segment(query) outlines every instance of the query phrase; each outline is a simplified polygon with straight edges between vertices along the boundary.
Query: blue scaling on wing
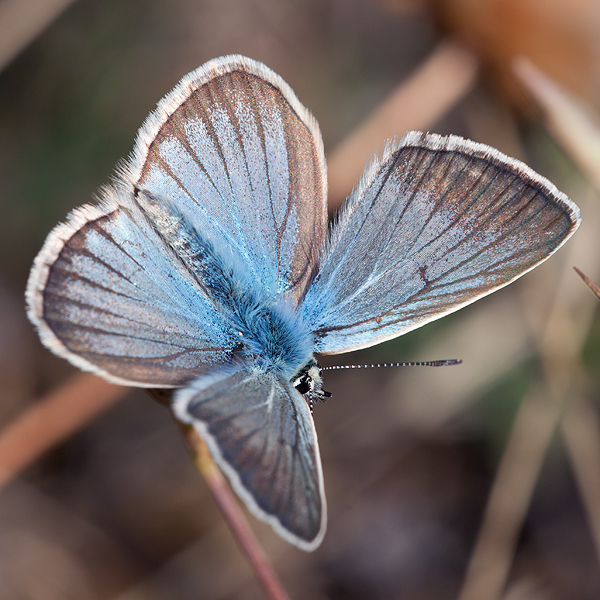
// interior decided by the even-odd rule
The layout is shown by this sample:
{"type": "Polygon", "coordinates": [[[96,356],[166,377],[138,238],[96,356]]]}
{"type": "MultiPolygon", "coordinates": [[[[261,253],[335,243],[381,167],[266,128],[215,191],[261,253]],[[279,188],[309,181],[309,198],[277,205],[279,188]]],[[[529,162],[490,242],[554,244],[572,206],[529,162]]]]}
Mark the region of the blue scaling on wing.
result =
{"type": "Polygon", "coordinates": [[[194,426],[207,444],[215,461],[228,476],[235,490],[257,516],[268,522],[287,540],[306,550],[311,550],[318,546],[324,534],[326,521],[326,511],[322,472],[315,429],[307,403],[286,378],[277,373],[267,373],[251,369],[230,369],[201,377],[188,387],[175,393],[172,409],[179,420],[194,426]]]}
{"type": "Polygon", "coordinates": [[[133,158],[123,173],[137,191],[146,191],[157,198],[169,198],[204,239],[208,240],[227,263],[235,266],[272,298],[286,294],[292,305],[297,304],[313,274],[324,243],[326,227],[326,183],[324,154],[319,129],[315,121],[283,80],[259,63],[237,56],[212,61],[190,74],[165,98],[140,130],[133,158]]]}
{"type": "Polygon", "coordinates": [[[521,163],[485,146],[457,138],[414,133],[406,135],[398,146],[387,151],[383,161],[369,168],[334,226],[318,274],[303,303],[304,313],[315,335],[315,352],[336,353],[370,346],[395,337],[460,308],[509,283],[547,258],[566,241],[579,225],[579,212],[576,206],[546,180],[521,163]]]}
{"type": "Polygon", "coordinates": [[[87,206],[73,212],[68,222],[57,227],[49,236],[35,263],[28,288],[29,313],[46,345],[84,370],[92,371],[114,382],[150,387],[167,387],[181,385],[229,360],[238,342],[235,334],[180,261],[157,236],[141,212],[125,198],[120,205],[115,202],[117,191],[108,189],[109,204],[101,208],[87,206]]]}

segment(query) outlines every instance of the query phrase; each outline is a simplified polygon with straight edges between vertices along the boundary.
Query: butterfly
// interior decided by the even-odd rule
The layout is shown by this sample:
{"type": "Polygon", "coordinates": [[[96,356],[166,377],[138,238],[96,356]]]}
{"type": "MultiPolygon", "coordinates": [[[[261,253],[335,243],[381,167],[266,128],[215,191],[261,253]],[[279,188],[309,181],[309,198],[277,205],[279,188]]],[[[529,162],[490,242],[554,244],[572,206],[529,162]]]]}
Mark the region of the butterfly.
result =
{"type": "Polygon", "coordinates": [[[410,132],[397,142],[388,142],[381,158],[371,162],[329,230],[325,154],[317,122],[280,77],[258,61],[235,55],[214,59],[187,75],[157,106],[139,130],[132,155],[120,168],[114,182],[102,190],[99,204],[77,208],[50,233],[31,270],[26,295],[29,316],[46,347],[78,367],[115,383],[150,388],[176,388],[171,406],[176,418],[193,426],[206,442],[212,455],[248,508],[288,541],[307,551],[319,546],[326,528],[326,500],[311,404],[327,396],[315,354],[341,353],[378,344],[453,312],[510,283],[553,254],[580,226],[579,208],[548,181],[523,164],[487,146],[456,137],[410,132]]]}

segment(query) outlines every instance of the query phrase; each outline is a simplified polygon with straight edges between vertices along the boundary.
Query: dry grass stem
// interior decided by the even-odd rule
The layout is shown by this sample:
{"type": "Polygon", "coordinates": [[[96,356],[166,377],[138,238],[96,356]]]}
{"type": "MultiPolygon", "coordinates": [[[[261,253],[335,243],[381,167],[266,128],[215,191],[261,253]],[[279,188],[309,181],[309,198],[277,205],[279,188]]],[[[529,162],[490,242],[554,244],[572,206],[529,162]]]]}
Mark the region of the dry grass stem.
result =
{"type": "Polygon", "coordinates": [[[6,66],[40,34],[73,0],[1,0],[0,5],[0,71],[6,66]]]}
{"type": "Polygon", "coordinates": [[[522,404],[517,414],[491,490],[481,526],[468,567],[463,588],[458,600],[495,600],[501,596],[512,562],[517,539],[536,484],[540,468],[556,426],[561,408],[560,402],[548,402],[548,388],[538,387],[529,394],[522,404]]]}
{"type": "Polygon", "coordinates": [[[0,487],[4,485],[20,472],[35,462],[43,453],[65,440],[92,420],[101,412],[115,403],[126,394],[128,388],[110,384],[90,374],[78,374],[39,401],[0,432],[0,487]]]}
{"type": "Polygon", "coordinates": [[[595,545],[598,558],[600,561],[600,420],[596,409],[584,395],[570,399],[565,412],[561,421],[561,432],[564,443],[567,450],[587,514],[595,545]]]}
{"type": "Polygon", "coordinates": [[[524,57],[518,57],[513,64],[513,69],[518,78],[528,90],[544,113],[548,129],[562,146],[573,161],[593,184],[600,190],[600,131],[598,118],[582,100],[567,92],[524,57]]]}
{"type": "Polygon", "coordinates": [[[576,267],[573,268],[599,300],[600,298],[600,288],[588,277],[579,269],[576,267]]]}
{"type": "Polygon", "coordinates": [[[399,138],[407,131],[413,129],[428,129],[470,91],[475,81],[477,73],[477,62],[474,55],[457,44],[447,42],[439,45],[426,62],[406,81],[401,83],[388,97],[365,121],[350,133],[330,155],[328,161],[329,206],[337,208],[349,193],[361,174],[368,158],[382,151],[385,140],[394,137],[399,138]]]}
{"type": "Polygon", "coordinates": [[[182,427],[187,441],[194,454],[194,460],[197,467],[204,477],[239,546],[247,558],[257,577],[269,597],[273,600],[289,600],[289,597],[282,586],[267,557],[239,506],[226,480],[213,460],[205,443],[191,427],[182,427]]]}
{"type": "MultiPolygon", "coordinates": [[[[561,430],[575,473],[596,541],[596,547],[600,549],[600,438],[600,426],[597,418],[581,390],[585,388],[585,375],[579,364],[579,357],[595,308],[592,297],[586,298],[576,290],[570,277],[570,264],[584,260],[594,272],[598,269],[596,233],[600,224],[598,212],[591,203],[582,229],[567,248],[567,260],[560,276],[553,306],[543,328],[539,327],[540,302],[532,294],[527,307],[531,326],[536,333],[543,370],[544,380],[524,401],[516,417],[488,502],[460,597],[461,600],[494,600],[501,597],[511,566],[518,537],[555,427],[561,422],[561,430]]],[[[549,123],[567,151],[574,146],[574,137],[584,135],[576,126],[570,135],[567,123],[575,121],[582,124],[580,109],[528,63],[520,61],[517,67],[522,78],[527,78],[544,100],[549,123]]],[[[571,156],[577,162],[581,157],[571,156]]]]}

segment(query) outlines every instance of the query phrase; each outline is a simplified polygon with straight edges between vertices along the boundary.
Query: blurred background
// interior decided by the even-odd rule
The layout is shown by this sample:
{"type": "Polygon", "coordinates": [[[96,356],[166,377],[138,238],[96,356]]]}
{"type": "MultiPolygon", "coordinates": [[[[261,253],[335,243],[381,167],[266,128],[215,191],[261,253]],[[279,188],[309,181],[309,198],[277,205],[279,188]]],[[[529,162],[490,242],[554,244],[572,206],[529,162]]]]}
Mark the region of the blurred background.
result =
{"type": "MultiPolygon", "coordinates": [[[[132,147],[136,131],[156,103],[187,72],[216,56],[238,52],[262,61],[283,77],[319,121],[332,173],[332,210],[359,178],[353,163],[363,164],[391,136],[413,127],[472,138],[525,161],[580,204],[585,225],[557,255],[515,284],[446,319],[367,351],[323,359],[325,365],[462,357],[463,366],[440,369],[384,369],[326,372],[326,387],[334,396],[315,410],[329,509],[329,528],[322,546],[311,555],[292,548],[251,516],[251,522],[291,597],[324,600],[493,598],[589,600],[600,597],[600,441],[597,406],[600,395],[600,320],[595,316],[598,302],[571,268],[574,264],[599,282],[598,153],[582,166],[550,116],[525,86],[537,80],[526,65],[517,79],[511,61],[522,55],[576,98],[576,116],[589,118],[582,133],[561,108],[567,131],[593,136],[595,113],[600,107],[600,4],[593,0],[221,0],[76,0],[0,0],[0,425],[6,425],[76,373],[72,367],[43,349],[25,316],[23,294],[30,266],[50,229],[73,208],[89,201],[132,147]],[[369,118],[377,134],[374,148],[360,137],[369,118]]],[[[235,544],[168,411],[141,391],[134,390],[0,490],[0,599],[65,600],[251,599],[265,597],[235,544]]]]}

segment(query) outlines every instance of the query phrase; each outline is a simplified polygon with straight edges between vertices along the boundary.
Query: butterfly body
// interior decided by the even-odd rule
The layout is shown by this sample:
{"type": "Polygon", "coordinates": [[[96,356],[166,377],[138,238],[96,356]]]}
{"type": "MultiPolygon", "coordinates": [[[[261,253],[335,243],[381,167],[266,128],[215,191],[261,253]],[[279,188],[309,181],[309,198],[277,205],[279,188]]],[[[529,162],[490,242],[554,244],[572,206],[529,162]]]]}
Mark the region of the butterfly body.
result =
{"type": "Polygon", "coordinates": [[[488,147],[453,136],[446,137],[412,132],[387,146],[380,160],[373,160],[327,234],[325,154],[317,123],[282,79],[260,63],[240,56],[217,58],[189,74],[159,104],[140,129],[132,155],[112,185],[104,189],[100,205],[80,207],[50,233],[32,268],[27,290],[28,313],[46,347],[80,367],[116,383],[151,388],[176,388],[171,409],[177,418],[193,426],[205,440],[212,455],[250,509],[287,540],[308,551],[319,546],[326,526],[325,494],[317,439],[311,412],[313,403],[327,397],[315,355],[345,352],[383,342],[454,311],[510,283],[554,253],[578,229],[579,209],[549,182],[524,165],[488,147]]]}
{"type": "Polygon", "coordinates": [[[268,290],[253,281],[253,274],[248,275],[232,261],[229,265],[212,245],[171,202],[164,198],[159,201],[148,192],[142,190],[136,195],[138,203],[153,225],[155,230],[189,272],[206,299],[221,317],[223,330],[229,334],[228,354],[230,360],[244,363],[264,372],[276,371],[291,380],[312,358],[313,346],[311,333],[284,295],[269,294],[268,290]]]}

